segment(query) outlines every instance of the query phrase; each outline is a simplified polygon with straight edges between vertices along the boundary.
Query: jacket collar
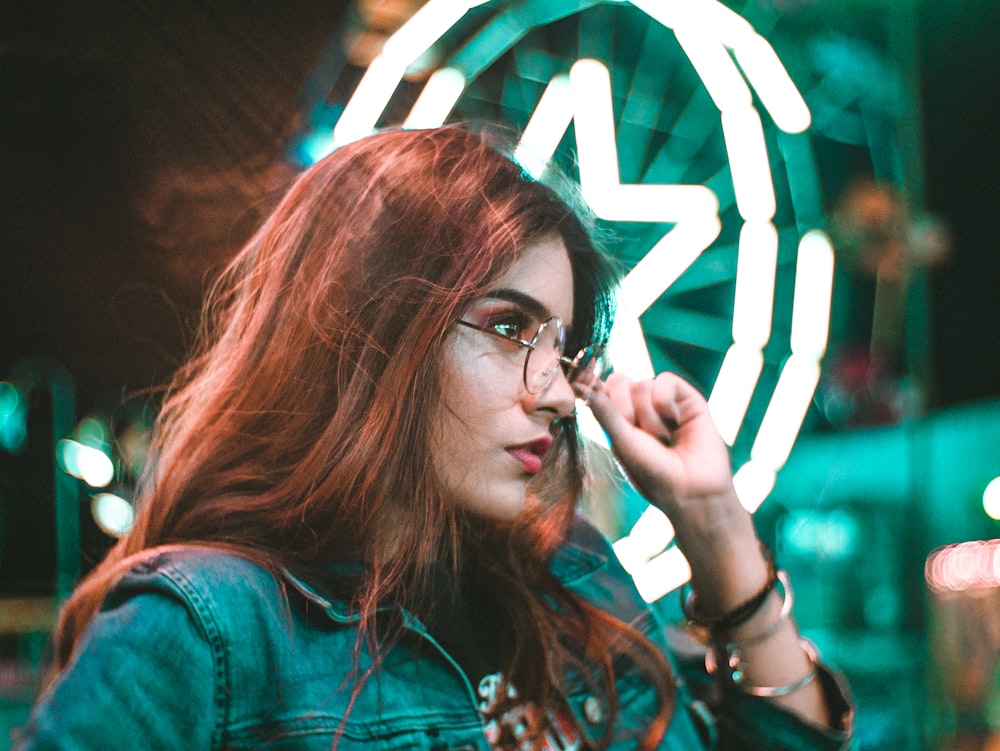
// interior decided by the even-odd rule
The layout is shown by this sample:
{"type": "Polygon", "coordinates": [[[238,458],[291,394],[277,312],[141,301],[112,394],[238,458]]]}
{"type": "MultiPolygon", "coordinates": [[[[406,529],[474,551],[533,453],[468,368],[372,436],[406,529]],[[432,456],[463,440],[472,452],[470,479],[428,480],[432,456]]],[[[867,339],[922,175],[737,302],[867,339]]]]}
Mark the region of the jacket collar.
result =
{"type": "MultiPolygon", "coordinates": [[[[560,582],[567,586],[578,587],[589,577],[606,565],[610,548],[601,534],[586,521],[579,516],[569,531],[567,539],[557,550],[550,565],[550,571],[560,582]]],[[[339,623],[348,624],[358,622],[359,614],[351,609],[347,601],[326,597],[313,585],[285,569],[283,573],[287,581],[307,600],[323,609],[330,619],[339,623]]],[[[412,619],[408,614],[404,614],[408,623],[412,619]]]]}

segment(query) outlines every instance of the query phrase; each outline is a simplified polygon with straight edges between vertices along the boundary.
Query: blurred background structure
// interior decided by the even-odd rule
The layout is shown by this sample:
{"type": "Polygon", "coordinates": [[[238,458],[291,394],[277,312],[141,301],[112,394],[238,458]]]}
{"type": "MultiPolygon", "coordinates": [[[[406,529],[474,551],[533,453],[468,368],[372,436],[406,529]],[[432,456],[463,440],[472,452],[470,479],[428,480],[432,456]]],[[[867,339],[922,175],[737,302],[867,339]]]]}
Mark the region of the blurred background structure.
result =
{"type": "MultiPolygon", "coordinates": [[[[554,131],[543,138],[559,167],[581,182],[609,232],[608,246],[630,270],[662,248],[688,254],[659,288],[626,289],[649,368],[675,368],[710,393],[738,466],[766,481],[745,490],[763,536],[795,579],[799,622],[853,681],[861,749],[989,749],[1000,724],[998,613],[1000,477],[1000,356],[997,352],[1000,213],[996,113],[1000,17],[991,0],[691,0],[687,3],[580,0],[495,0],[478,4],[413,0],[294,0],[279,4],[210,0],[1,3],[0,7],[0,737],[23,720],[34,695],[58,601],[130,524],[131,498],[161,386],[181,360],[198,320],[199,302],[215,271],[239,248],[297,172],[367,123],[498,122],[514,133],[553,113],[554,131]],[[616,215],[611,199],[586,188],[597,160],[586,126],[601,119],[571,103],[573,77],[600,89],[606,70],[618,181],[624,184],[702,186],[718,201],[703,227],[673,215],[616,215]],[[794,292],[805,273],[803,239],[815,230],[833,249],[832,291],[821,343],[803,343],[796,323],[807,303],[794,292]],[[805,349],[822,366],[775,448],[761,436],[773,437],[782,379],[805,349]],[[413,52],[389,82],[371,83],[389,38],[413,52]],[[451,8],[455,15],[437,36],[412,30],[414,13],[432,6],[451,8]],[[801,97],[810,117],[795,121],[795,95],[801,97]]],[[[642,510],[624,493],[620,508],[593,511],[612,536],[625,535],[642,510]]]]}

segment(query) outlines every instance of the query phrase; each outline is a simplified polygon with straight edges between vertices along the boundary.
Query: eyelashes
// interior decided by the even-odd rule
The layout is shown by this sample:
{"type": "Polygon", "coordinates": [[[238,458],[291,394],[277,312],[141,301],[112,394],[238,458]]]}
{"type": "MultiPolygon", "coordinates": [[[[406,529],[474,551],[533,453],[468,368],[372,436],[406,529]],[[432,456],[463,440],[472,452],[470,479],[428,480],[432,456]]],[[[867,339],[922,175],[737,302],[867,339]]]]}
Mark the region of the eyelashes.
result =
{"type": "Polygon", "coordinates": [[[491,329],[504,336],[522,340],[530,340],[540,325],[539,321],[522,310],[516,309],[506,309],[493,311],[482,317],[482,327],[491,329]]]}

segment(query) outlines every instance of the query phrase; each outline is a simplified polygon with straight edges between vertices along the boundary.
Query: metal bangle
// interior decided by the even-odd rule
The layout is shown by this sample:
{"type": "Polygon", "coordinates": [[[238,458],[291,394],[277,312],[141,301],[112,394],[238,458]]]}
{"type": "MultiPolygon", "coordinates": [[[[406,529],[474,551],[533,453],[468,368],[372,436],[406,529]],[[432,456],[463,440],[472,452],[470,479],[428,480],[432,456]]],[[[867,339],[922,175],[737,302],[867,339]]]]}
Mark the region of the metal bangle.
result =
{"type": "MultiPolygon", "coordinates": [[[[803,677],[792,683],[781,686],[756,686],[745,682],[745,678],[739,681],[736,680],[736,672],[733,673],[733,683],[745,693],[755,696],[764,697],[778,697],[787,695],[801,689],[812,681],[817,676],[817,665],[818,655],[814,646],[805,638],[799,640],[799,645],[808,657],[810,664],[809,670],[803,677]]],[[[741,670],[740,677],[745,675],[741,670]]]]}
{"type": "MultiPolygon", "coordinates": [[[[742,692],[753,696],[769,698],[785,696],[794,692],[809,684],[816,677],[818,670],[817,664],[818,656],[815,646],[808,639],[800,638],[799,644],[809,660],[809,669],[803,677],[791,683],[780,686],[759,686],[746,682],[746,677],[742,665],[742,655],[738,649],[728,652],[727,666],[729,675],[729,681],[742,692]]],[[[710,674],[714,675],[718,673],[718,663],[714,653],[710,650],[706,657],[706,668],[710,674]]]]}
{"type": "Polygon", "coordinates": [[[789,617],[794,603],[794,593],[787,572],[783,570],[777,572],[776,577],[781,586],[783,600],[781,609],[777,617],[762,631],[758,633],[737,641],[722,643],[726,652],[736,650],[743,646],[756,643],[762,641],[775,633],[783,621],[789,617]]]}

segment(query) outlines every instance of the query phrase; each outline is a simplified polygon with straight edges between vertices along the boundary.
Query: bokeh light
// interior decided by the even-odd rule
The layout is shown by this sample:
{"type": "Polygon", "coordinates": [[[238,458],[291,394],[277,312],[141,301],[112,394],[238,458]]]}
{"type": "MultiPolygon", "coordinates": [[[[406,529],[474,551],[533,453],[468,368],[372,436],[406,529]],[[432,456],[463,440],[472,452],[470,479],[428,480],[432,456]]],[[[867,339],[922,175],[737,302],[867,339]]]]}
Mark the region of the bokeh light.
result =
{"type": "Polygon", "coordinates": [[[100,488],[107,486],[114,478],[115,470],[114,465],[110,457],[101,449],[86,445],[77,440],[69,439],[63,439],[58,442],[56,449],[56,457],[60,468],[67,473],[85,482],[91,487],[100,488]]]}
{"type": "Polygon", "coordinates": [[[996,477],[990,482],[985,489],[983,495],[983,507],[988,516],[996,520],[1000,520],[1000,477],[996,477]]]}
{"type": "Polygon", "coordinates": [[[91,503],[91,511],[94,521],[102,531],[113,537],[121,537],[131,529],[134,519],[134,508],[127,500],[113,493],[105,492],[93,496],[91,503]]]}
{"type": "Polygon", "coordinates": [[[14,454],[20,453],[27,441],[27,402],[25,397],[15,385],[5,381],[0,381],[0,448],[14,454]]]}

